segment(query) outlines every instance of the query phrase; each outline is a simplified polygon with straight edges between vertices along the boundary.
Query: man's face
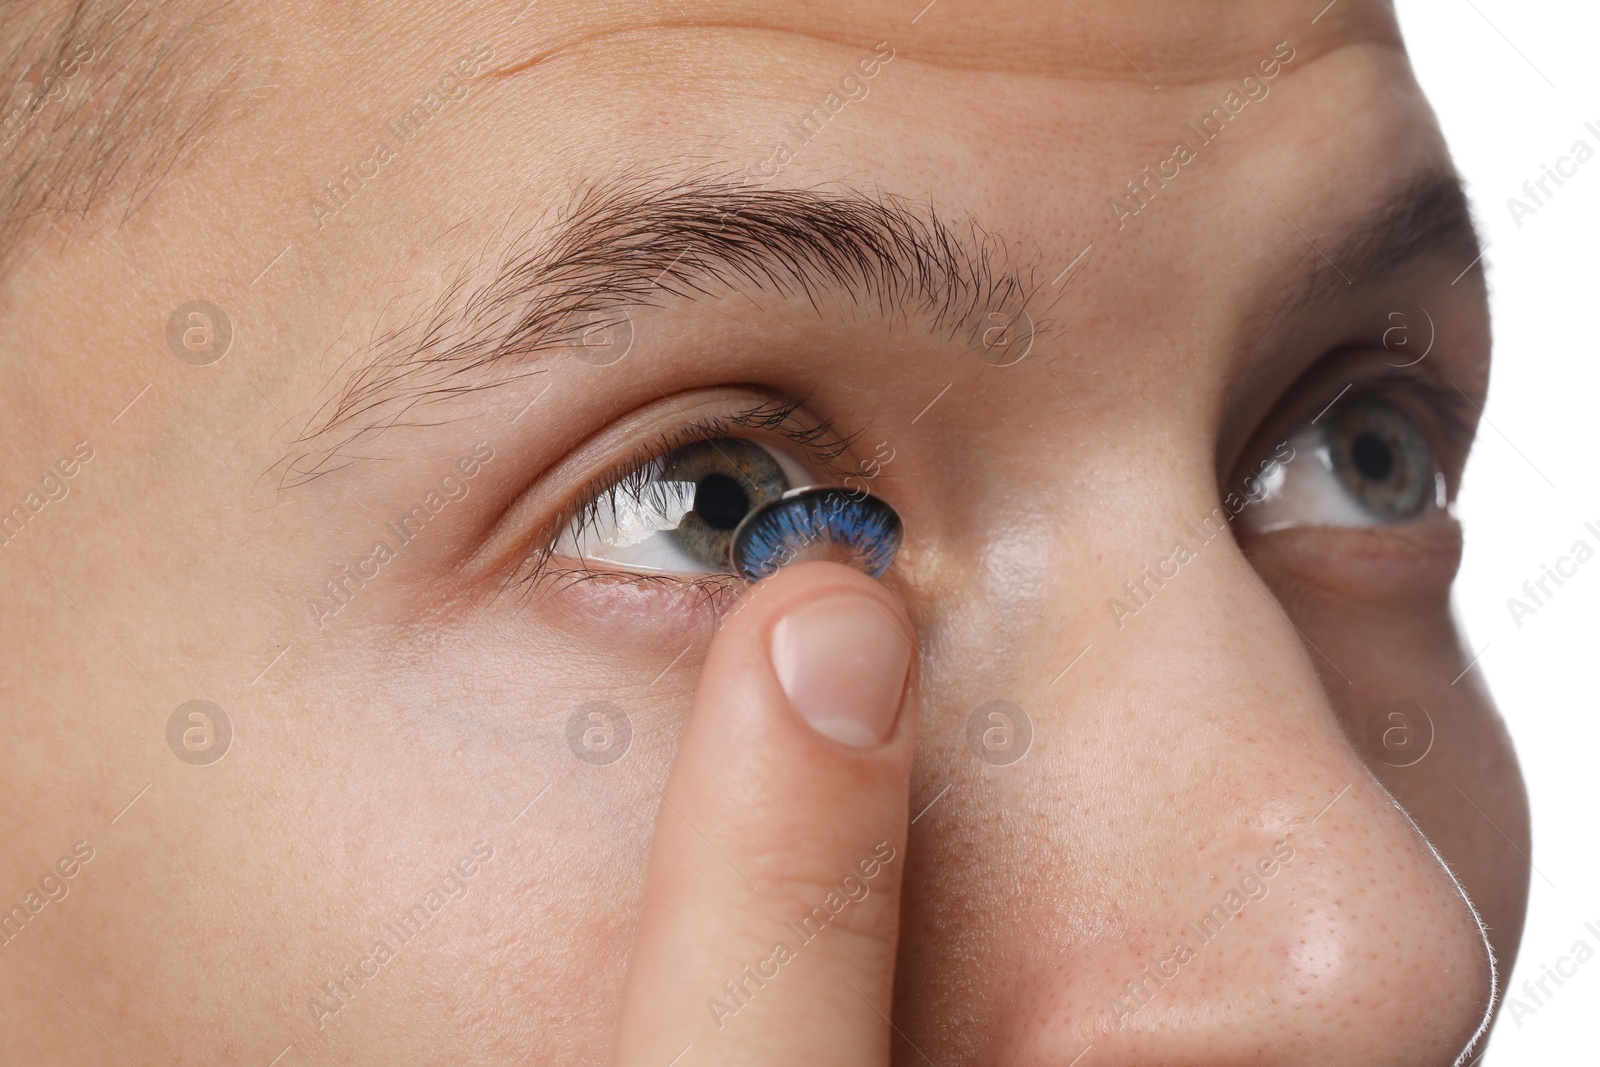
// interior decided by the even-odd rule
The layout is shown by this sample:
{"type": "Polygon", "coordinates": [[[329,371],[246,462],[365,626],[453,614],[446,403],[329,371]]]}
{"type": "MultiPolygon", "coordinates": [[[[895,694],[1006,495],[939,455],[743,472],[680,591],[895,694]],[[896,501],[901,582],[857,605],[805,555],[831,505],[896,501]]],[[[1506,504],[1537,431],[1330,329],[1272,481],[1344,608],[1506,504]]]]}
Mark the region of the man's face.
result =
{"type": "MultiPolygon", "coordinates": [[[[923,692],[896,994],[897,1063],[1093,1063],[1450,1063],[1474,1038],[1518,943],[1526,897],[1528,817],[1512,749],[1449,613],[1461,536],[1449,513],[1487,377],[1490,324],[1448,157],[1384,4],[1031,4],[607,5],[539,2],[454,9],[245,7],[205,25],[212,57],[170,93],[215,94],[217,109],[182,164],[31,233],[4,286],[7,507],[24,506],[5,534],[4,901],[54,878],[0,950],[1,1023],[23,1063],[199,1061],[597,1063],[607,1060],[659,797],[708,642],[738,594],[705,544],[623,535],[673,470],[708,502],[721,464],[793,484],[854,480],[900,511],[907,541],[887,578],[918,624],[923,692]]],[[[90,93],[118,55],[110,31],[63,91],[90,93]]]]}

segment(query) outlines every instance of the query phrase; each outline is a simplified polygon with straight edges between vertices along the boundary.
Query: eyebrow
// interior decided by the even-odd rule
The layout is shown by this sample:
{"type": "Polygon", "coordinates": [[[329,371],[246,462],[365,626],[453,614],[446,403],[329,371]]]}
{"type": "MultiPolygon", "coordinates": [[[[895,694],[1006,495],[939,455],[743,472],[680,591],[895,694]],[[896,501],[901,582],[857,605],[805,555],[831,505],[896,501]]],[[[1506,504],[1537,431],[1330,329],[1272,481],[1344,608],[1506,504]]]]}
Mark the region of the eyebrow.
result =
{"type": "MultiPolygon", "coordinates": [[[[505,243],[512,250],[494,267],[469,262],[428,303],[398,326],[382,331],[350,358],[367,357],[338,393],[312,415],[283,463],[282,487],[292,487],[346,465],[359,443],[395,426],[427,424],[427,406],[545,373],[541,358],[575,349],[586,331],[620,324],[629,308],[756,289],[806,297],[818,309],[825,292],[875,306],[884,316],[918,319],[953,336],[982,328],[985,310],[1015,318],[1041,290],[1032,269],[1012,266],[1014,251],[971,218],[959,232],[928,204],[850,189],[765,188],[732,178],[696,177],[667,180],[637,177],[588,186],[545,233],[526,232],[505,243]]],[[[1480,248],[1459,177],[1433,170],[1404,184],[1375,211],[1336,230],[1332,241],[1307,242],[1305,284],[1277,303],[1265,318],[1279,321],[1356,283],[1378,283],[1423,256],[1455,251],[1475,262],[1480,248]]]]}
{"type": "Polygon", "coordinates": [[[368,358],[335,397],[316,412],[295,443],[314,447],[287,463],[285,487],[330,471],[356,442],[396,425],[424,423],[423,406],[543,373],[539,358],[576,347],[585,331],[621,322],[628,308],[754,290],[804,297],[820,314],[823,299],[841,296],[895,318],[917,317],[933,330],[959,335],[991,311],[1017,316],[1039,289],[1032,267],[1013,267],[1014,250],[970,219],[958,230],[928,204],[846,188],[767,188],[734,179],[707,177],[668,180],[633,178],[587,187],[545,234],[525,233],[506,243],[512,251],[493,267],[469,263],[420,312],[361,347],[368,358]]]}
{"type": "Polygon", "coordinates": [[[1449,171],[1429,170],[1404,182],[1377,209],[1338,228],[1329,240],[1314,241],[1306,236],[1306,255],[1312,265],[1306,285],[1281,311],[1290,311],[1356,286],[1383,283],[1408,266],[1428,257],[1459,257],[1463,274],[1480,260],[1483,252],[1460,177],[1449,171]]]}
{"type": "Polygon", "coordinates": [[[77,0],[68,3],[9,0],[0,23],[0,270],[17,270],[26,244],[30,258],[56,224],[65,221],[64,235],[86,226],[91,240],[125,225],[167,183],[184,171],[214,134],[247,108],[245,98],[263,87],[241,88],[245,66],[230,33],[232,0],[176,0],[138,5],[77,0]]]}

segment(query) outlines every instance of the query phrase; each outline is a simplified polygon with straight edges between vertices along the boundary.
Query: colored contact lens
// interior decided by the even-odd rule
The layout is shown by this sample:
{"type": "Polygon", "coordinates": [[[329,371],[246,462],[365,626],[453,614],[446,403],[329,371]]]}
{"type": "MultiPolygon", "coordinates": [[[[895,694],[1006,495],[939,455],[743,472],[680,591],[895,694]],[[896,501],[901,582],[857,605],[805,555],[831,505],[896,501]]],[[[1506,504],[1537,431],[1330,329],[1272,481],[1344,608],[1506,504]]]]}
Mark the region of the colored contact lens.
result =
{"type": "Polygon", "coordinates": [[[842,562],[877,578],[887,569],[900,547],[903,525],[892,506],[872,495],[843,488],[811,486],[789,490],[759,506],[744,518],[733,534],[729,554],[733,571],[752,583],[768,577],[787,564],[815,560],[842,562]]]}

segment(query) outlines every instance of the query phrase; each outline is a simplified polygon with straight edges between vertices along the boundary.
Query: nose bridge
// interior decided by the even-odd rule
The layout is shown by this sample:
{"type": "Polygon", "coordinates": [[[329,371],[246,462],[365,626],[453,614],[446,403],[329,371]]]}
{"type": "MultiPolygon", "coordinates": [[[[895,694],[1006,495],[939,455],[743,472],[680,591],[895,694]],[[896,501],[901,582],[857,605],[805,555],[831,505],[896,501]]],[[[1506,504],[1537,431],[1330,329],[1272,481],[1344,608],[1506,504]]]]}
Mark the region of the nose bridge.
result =
{"type": "Polygon", "coordinates": [[[1156,539],[1103,534],[1090,551],[1072,547],[1081,565],[1051,588],[1048,616],[1022,631],[1012,657],[996,662],[990,688],[1031,694],[1032,773],[1046,775],[1059,799],[1055,828],[1044,831],[1029,865],[1036,885],[1024,896],[1039,913],[1070,911],[1098,931],[1062,956],[1038,951],[1039,940],[1009,944],[1018,1007],[1008,1012],[1005,1063],[1065,1063],[1092,1045],[1095,1063],[1448,1063],[1470,1041],[1488,1006],[1491,967],[1477,918],[1440,860],[1346,741],[1312,659],[1321,654],[1305,640],[1237,548],[1224,516],[1202,510],[1156,539]],[[1063,907],[1061,887],[1085,897],[1063,907]],[[1413,1007],[1397,1014],[1381,1007],[1401,1000],[1413,1007]],[[1040,663],[1067,667],[1058,675],[1036,669],[1040,663]],[[1083,871],[1085,856],[1103,869],[1083,871]]]}

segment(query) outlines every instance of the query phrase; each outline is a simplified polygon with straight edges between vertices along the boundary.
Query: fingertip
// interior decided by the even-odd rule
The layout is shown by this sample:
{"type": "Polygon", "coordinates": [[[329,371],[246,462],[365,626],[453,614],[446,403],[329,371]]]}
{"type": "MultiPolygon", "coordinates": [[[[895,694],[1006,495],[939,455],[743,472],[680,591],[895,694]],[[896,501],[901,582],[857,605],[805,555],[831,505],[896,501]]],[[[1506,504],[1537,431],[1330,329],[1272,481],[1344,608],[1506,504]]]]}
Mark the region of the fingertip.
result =
{"type": "Polygon", "coordinates": [[[749,590],[753,602],[759,598],[760,606],[744,623],[766,648],[769,666],[790,708],[815,732],[848,748],[869,749],[884,745],[896,736],[916,647],[911,625],[898,598],[881,584],[850,567],[829,561],[794,564],[749,590]]]}

